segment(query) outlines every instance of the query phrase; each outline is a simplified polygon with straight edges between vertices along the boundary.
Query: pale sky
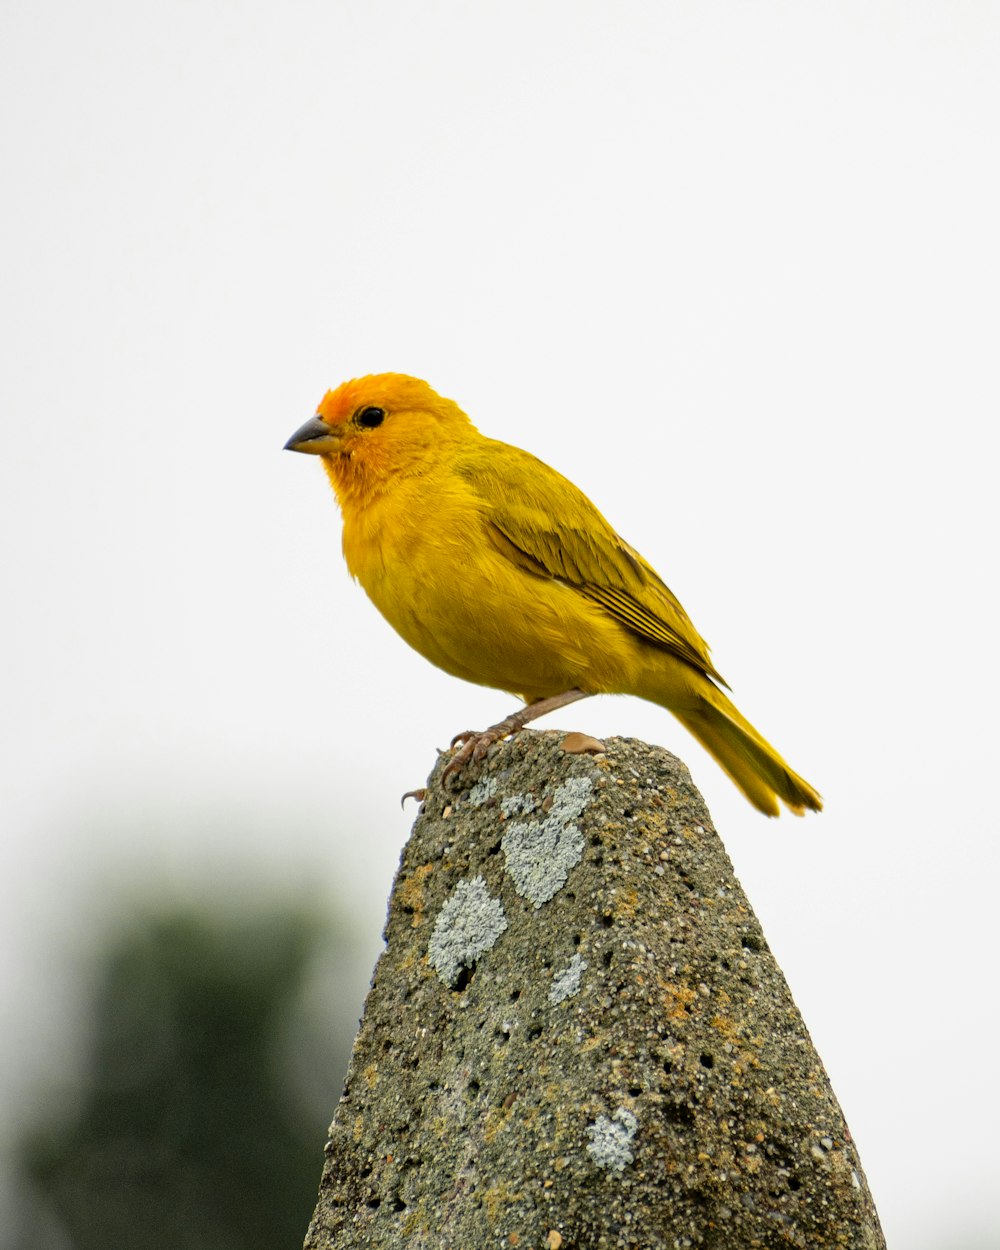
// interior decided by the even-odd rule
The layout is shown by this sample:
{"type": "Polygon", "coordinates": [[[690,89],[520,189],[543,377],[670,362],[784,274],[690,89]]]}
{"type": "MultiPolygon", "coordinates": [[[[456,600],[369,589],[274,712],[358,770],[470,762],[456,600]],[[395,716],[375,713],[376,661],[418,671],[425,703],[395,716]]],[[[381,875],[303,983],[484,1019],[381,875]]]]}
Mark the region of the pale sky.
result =
{"type": "Polygon", "coordinates": [[[0,873],[0,1093],[14,1125],[26,1088],[64,1053],[75,978],[67,959],[117,892],[136,880],[180,891],[262,876],[347,901],[375,954],[391,876],[414,814],[398,807],[456,731],[499,720],[512,700],[439,673],[395,637],[342,567],[338,513],[318,463],[280,450],[329,387],[368,371],[414,372],[460,403],[484,432],[528,448],[578,483],[683,600],[745,713],[825,796],[827,811],[807,820],[761,818],[665,711],[633,699],[590,700],[539,725],[637,737],[667,746],[690,765],[825,1063],[854,1134],[891,1248],[929,1250],[988,1244],[997,1183],[996,1006],[996,423],[1000,402],[1000,5],[946,0],[933,3],[425,2],[152,3],[36,1],[5,5],[0,32],[2,288],[0,527],[7,592],[0,626],[7,663],[0,719],[3,863],[0,873]]]}

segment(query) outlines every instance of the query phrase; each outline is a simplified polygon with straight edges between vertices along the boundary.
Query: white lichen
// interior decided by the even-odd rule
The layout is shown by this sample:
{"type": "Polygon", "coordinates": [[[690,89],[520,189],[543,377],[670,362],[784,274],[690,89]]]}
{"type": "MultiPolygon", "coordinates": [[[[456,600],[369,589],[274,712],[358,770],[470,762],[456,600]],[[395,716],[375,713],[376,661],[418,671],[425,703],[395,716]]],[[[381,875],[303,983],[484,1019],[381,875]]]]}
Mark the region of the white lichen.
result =
{"type": "Polygon", "coordinates": [[[589,777],[577,776],[569,779],[557,788],[553,795],[550,809],[543,819],[511,823],[502,841],[507,870],[519,895],[527,898],[538,908],[551,899],[565,883],[571,870],[581,860],[585,840],[576,822],[587,804],[593,784],[589,777]]]}
{"type": "Polygon", "coordinates": [[[627,1107],[619,1106],[610,1118],[603,1115],[598,1116],[594,1124],[587,1127],[586,1132],[592,1141],[586,1148],[597,1166],[603,1169],[620,1173],[634,1161],[634,1153],[630,1147],[638,1129],[638,1119],[627,1107]]]}
{"type": "Polygon", "coordinates": [[[440,979],[450,987],[455,984],[463,967],[472,967],[480,956],[493,946],[508,925],[501,901],[489,894],[483,876],[460,882],[440,911],[428,945],[428,956],[440,979]]]}
{"type": "Polygon", "coordinates": [[[468,800],[469,804],[474,807],[482,806],[496,795],[498,784],[496,777],[492,776],[487,776],[474,784],[469,793],[468,800]]]}
{"type": "Polygon", "coordinates": [[[515,815],[522,815],[530,813],[538,806],[538,799],[533,794],[515,794],[503,798],[500,807],[505,820],[515,815]]]}
{"type": "Polygon", "coordinates": [[[575,954],[566,969],[555,975],[548,996],[550,1004],[556,1005],[575,994],[579,991],[583,973],[588,967],[588,963],[579,954],[575,954]]]}

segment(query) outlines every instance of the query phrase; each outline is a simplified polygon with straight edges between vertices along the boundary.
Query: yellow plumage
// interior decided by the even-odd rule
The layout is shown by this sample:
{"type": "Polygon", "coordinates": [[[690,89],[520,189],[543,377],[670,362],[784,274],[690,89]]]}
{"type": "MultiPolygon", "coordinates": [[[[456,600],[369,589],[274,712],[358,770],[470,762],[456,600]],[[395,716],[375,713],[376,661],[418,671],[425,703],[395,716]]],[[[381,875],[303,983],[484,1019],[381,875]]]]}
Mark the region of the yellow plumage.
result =
{"type": "Polygon", "coordinates": [[[742,716],[719,686],[724,684],[686,612],[649,564],[623,540],[577,487],[529,453],[481,435],[458,406],[417,379],[396,373],[357,378],[326,394],[315,417],[293,436],[287,447],[321,455],[343,514],[343,550],[349,569],[391,625],[421,654],[456,677],[518,694],[526,703],[566,695],[565,701],[596,693],[631,693],[666,707],[696,736],[759,810],[777,816],[779,798],[795,813],[822,807],[819,795],[794,772],[742,716]]]}

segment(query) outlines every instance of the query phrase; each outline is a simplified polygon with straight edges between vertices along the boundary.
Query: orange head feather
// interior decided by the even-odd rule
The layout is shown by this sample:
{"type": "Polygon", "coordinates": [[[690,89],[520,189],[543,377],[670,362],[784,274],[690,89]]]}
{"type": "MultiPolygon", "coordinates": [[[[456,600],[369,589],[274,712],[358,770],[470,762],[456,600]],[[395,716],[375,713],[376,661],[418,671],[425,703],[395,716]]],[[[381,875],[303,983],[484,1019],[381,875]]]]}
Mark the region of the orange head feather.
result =
{"type": "Polygon", "coordinates": [[[341,425],[352,420],[367,406],[381,407],[389,414],[422,414],[432,423],[460,416],[465,423],[468,419],[453,402],[443,398],[421,379],[403,374],[385,373],[366,376],[344,382],[334,390],[327,392],[317,410],[317,415],[331,425],[341,425]]]}
{"type": "Polygon", "coordinates": [[[417,473],[442,442],[467,435],[473,427],[465,413],[452,401],[437,394],[425,381],[404,374],[386,373],[349,380],[324,396],[315,415],[285,444],[289,449],[321,455],[341,504],[349,497],[363,498],[384,491],[401,475],[417,473]]]}

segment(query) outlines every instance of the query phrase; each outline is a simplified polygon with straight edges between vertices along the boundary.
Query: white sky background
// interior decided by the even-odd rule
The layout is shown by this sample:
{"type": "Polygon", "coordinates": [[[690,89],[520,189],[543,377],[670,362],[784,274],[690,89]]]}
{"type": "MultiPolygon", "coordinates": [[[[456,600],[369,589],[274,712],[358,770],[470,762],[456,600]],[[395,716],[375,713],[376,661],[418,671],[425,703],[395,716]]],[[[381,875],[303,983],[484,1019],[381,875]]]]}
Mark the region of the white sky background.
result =
{"type": "Polygon", "coordinates": [[[64,961],[125,882],[152,878],[169,891],[256,876],[348,899],[375,954],[386,894],[415,810],[398,807],[456,731],[498,720],[512,700],[440,674],[397,639],[342,568],[339,518],[319,464],[279,450],[329,387],[366,371],[412,371],[460,402],[485,432],[528,448],[575,480],[681,596],[745,712],[828,800],[821,818],[769,822],[756,814],[666,712],[636,700],[595,699],[540,723],[660,742],[689,762],[826,1064],[859,1146],[890,1246],[918,1250],[985,1244],[998,1176],[993,1050],[996,1033],[996,422],[1000,397],[1000,9],[976,3],[339,3],[34,3],[5,6],[2,35],[2,308],[0,505],[5,597],[2,619],[0,970],[4,1003],[0,1097],[14,1107],[51,1057],[63,1055],[73,976],[64,961]]]}

